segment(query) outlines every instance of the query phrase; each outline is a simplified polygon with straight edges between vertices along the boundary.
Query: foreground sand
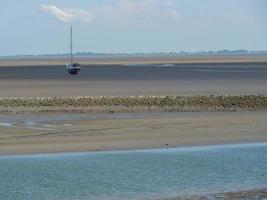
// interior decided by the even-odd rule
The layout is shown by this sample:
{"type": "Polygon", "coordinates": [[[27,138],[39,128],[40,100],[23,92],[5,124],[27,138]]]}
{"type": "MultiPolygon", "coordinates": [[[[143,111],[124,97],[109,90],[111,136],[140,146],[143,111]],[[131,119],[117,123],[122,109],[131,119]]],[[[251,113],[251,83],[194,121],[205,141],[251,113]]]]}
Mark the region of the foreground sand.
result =
{"type": "MultiPolygon", "coordinates": [[[[157,148],[165,148],[181,146],[239,143],[267,142],[267,112],[238,112],[206,113],[165,113],[127,114],[108,114],[90,115],[81,119],[77,119],[70,117],[71,120],[55,120],[42,124],[38,124],[30,126],[22,123],[15,123],[9,127],[0,126],[0,154],[4,155],[9,154],[22,154],[43,153],[66,152],[109,150],[132,149],[157,148]]],[[[12,115],[7,117],[12,119],[12,115]]]]}

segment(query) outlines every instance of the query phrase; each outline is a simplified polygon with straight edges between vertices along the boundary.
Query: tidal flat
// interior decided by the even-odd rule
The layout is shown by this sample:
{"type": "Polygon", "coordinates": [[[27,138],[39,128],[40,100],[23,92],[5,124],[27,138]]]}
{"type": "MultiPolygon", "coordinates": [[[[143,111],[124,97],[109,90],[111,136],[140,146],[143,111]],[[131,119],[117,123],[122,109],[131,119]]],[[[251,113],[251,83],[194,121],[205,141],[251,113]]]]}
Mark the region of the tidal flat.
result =
{"type": "MultiPolygon", "coordinates": [[[[267,62],[246,62],[245,58],[243,62],[231,63],[224,62],[184,64],[176,64],[169,60],[162,64],[132,64],[129,62],[125,64],[86,64],[82,65],[82,72],[77,76],[70,76],[66,71],[64,63],[56,65],[51,60],[51,65],[47,64],[23,65],[21,60],[21,65],[12,67],[7,64],[0,67],[0,96],[4,98],[19,97],[31,98],[34,97],[55,97],[100,96],[193,96],[202,95],[206,96],[213,95],[267,95],[267,62]]],[[[5,62],[0,59],[0,64],[5,62]]]]}
{"type": "Polygon", "coordinates": [[[132,149],[167,148],[172,148],[182,146],[189,146],[219,144],[260,142],[267,141],[267,114],[265,110],[260,112],[207,112],[167,113],[163,112],[143,113],[107,113],[89,114],[85,113],[75,114],[51,114],[47,113],[23,114],[0,114],[0,154],[4,155],[9,154],[47,153],[62,152],[94,151],[132,149]]]}
{"type": "Polygon", "coordinates": [[[1,60],[0,89],[0,168],[0,199],[26,199],[30,196],[35,199],[107,199],[111,200],[126,199],[169,199],[266,199],[266,189],[267,95],[267,73],[266,56],[236,56],[218,57],[191,57],[131,58],[81,59],[83,69],[79,76],[70,76],[66,73],[63,60],[45,58],[1,60]]]}

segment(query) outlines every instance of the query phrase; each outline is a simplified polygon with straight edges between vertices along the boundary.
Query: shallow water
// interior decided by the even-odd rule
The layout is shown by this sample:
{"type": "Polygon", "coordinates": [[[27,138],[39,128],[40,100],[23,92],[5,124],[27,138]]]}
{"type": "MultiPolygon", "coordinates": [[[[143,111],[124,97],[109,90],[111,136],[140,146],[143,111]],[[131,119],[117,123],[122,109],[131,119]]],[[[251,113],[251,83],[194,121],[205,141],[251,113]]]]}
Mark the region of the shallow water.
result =
{"type": "MultiPolygon", "coordinates": [[[[110,120],[119,119],[132,119],[155,118],[174,118],[197,117],[207,117],[215,113],[211,112],[174,112],[170,113],[166,112],[148,112],[146,113],[100,113],[94,114],[82,113],[78,114],[74,113],[62,114],[49,113],[43,114],[44,113],[38,114],[0,114],[0,128],[3,127],[7,128],[8,127],[12,128],[12,127],[37,128],[35,129],[44,128],[50,128],[56,123],[60,124],[65,123],[64,126],[71,126],[73,122],[78,121],[99,120],[97,119],[105,120],[112,119],[110,120]]],[[[216,116],[221,115],[229,114],[229,112],[221,112],[216,114],[216,116]]],[[[231,116],[234,116],[235,114],[240,115],[240,113],[231,113],[231,116]]],[[[251,112],[241,112],[244,114],[251,114],[251,112]]]]}
{"type": "Polygon", "coordinates": [[[180,196],[188,196],[198,194],[217,193],[222,192],[246,190],[263,188],[267,188],[267,143],[263,144],[225,145],[224,146],[192,147],[183,148],[129,151],[98,152],[92,153],[51,154],[41,155],[13,156],[4,156],[0,157],[0,199],[79,199],[139,199],[180,196]]]}
{"type": "Polygon", "coordinates": [[[114,120],[115,119],[139,119],[151,117],[155,118],[160,117],[180,117],[182,118],[186,116],[195,116],[199,117],[211,114],[207,112],[205,113],[189,113],[191,112],[183,113],[171,113],[161,112],[159,113],[120,113],[108,114],[104,113],[92,114],[83,113],[79,114],[74,113],[62,114],[53,114],[55,113],[46,114],[0,114],[0,128],[2,127],[6,128],[19,127],[31,129],[42,130],[56,130],[54,126],[56,123],[63,124],[64,127],[68,127],[72,126],[72,121],[90,120],[103,119],[107,120],[110,119],[114,120]]]}

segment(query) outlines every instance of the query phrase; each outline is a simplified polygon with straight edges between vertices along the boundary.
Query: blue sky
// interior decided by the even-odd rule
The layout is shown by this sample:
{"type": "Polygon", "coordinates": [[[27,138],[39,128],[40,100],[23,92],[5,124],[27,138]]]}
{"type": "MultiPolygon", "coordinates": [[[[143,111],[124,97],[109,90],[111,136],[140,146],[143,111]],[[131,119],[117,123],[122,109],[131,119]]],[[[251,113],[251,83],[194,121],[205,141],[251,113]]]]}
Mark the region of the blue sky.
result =
{"type": "Polygon", "coordinates": [[[167,52],[215,50],[222,49],[230,49],[267,50],[267,0],[261,0],[22,0],[0,0],[0,25],[1,29],[0,40],[0,55],[31,54],[62,53],[68,51],[69,28],[71,24],[74,28],[74,41],[75,51],[83,51],[112,53],[123,52],[127,53],[144,52],[167,52]]]}

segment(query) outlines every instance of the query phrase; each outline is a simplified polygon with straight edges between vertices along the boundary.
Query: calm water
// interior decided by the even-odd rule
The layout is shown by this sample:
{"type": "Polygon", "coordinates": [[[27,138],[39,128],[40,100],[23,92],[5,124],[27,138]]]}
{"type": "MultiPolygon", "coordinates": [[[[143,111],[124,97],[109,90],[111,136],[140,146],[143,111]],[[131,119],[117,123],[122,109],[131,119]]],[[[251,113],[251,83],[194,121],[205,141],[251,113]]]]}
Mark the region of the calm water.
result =
{"type": "Polygon", "coordinates": [[[185,196],[189,195],[243,190],[265,188],[267,187],[267,144],[248,144],[244,145],[234,145],[184,148],[155,150],[106,152],[63,154],[19,156],[0,156],[0,199],[43,199],[48,200],[75,199],[79,200],[84,199],[138,199],[179,196],[185,196]]]}

